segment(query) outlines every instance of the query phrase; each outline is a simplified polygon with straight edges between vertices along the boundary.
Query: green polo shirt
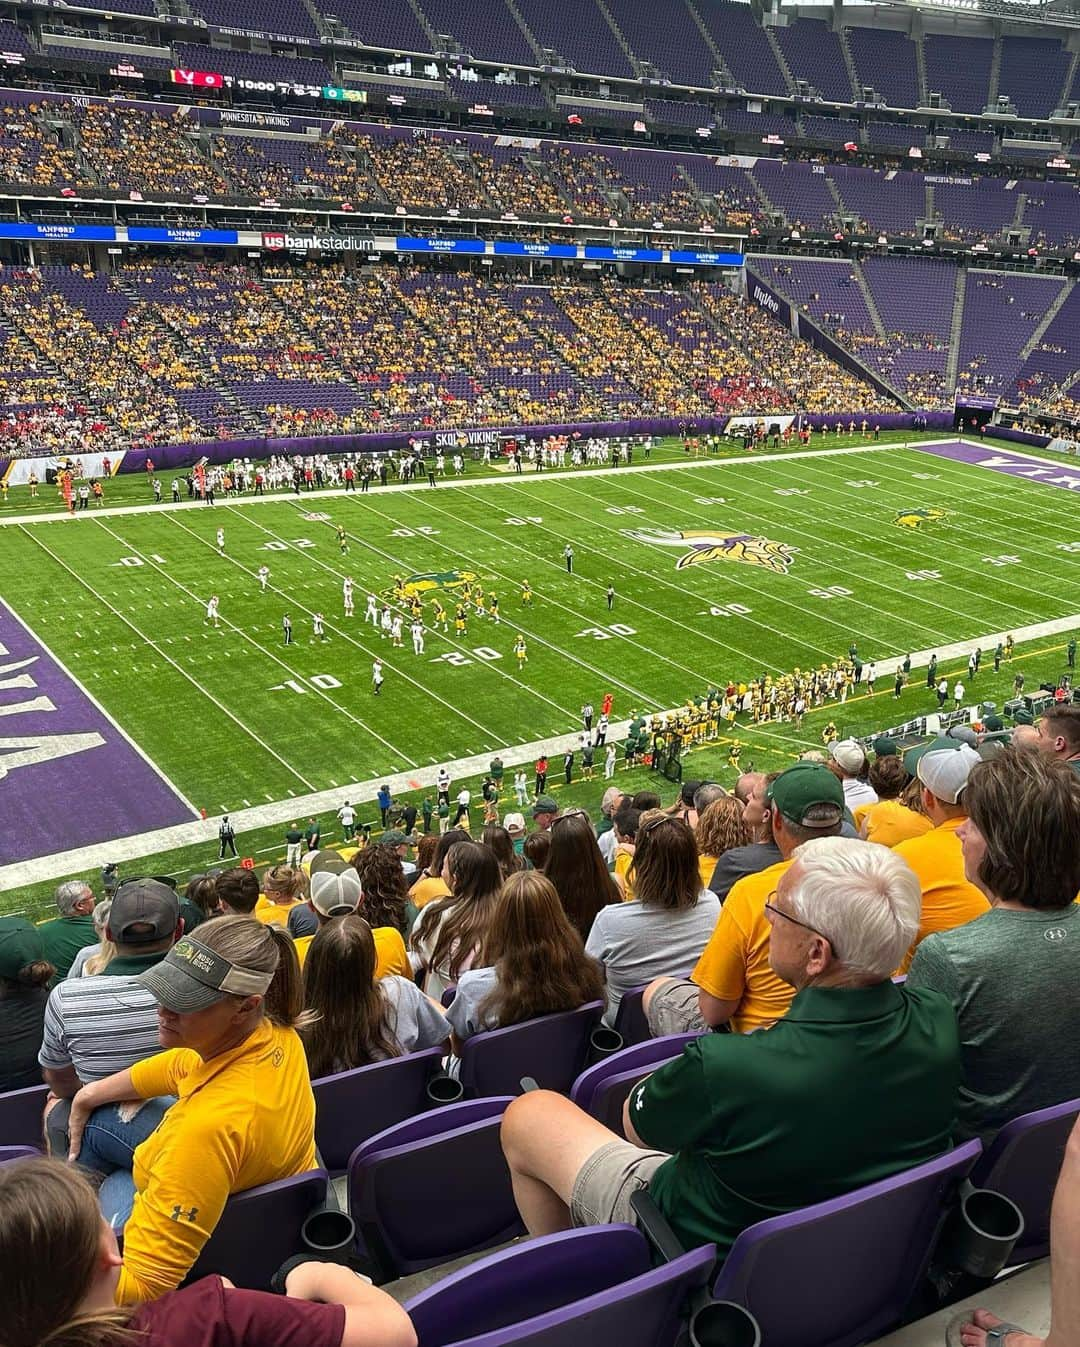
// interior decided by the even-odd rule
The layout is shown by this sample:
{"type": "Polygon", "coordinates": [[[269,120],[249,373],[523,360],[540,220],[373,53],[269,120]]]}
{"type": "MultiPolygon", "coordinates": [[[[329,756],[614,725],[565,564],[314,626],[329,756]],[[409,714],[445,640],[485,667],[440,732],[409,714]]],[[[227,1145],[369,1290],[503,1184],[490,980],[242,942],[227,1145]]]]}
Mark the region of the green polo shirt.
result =
{"type": "Polygon", "coordinates": [[[69,917],[59,917],[38,927],[44,948],[44,958],[56,968],[55,984],[66,977],[77,954],[84,947],[98,943],[99,938],[90,915],[69,917]]]}
{"type": "Polygon", "coordinates": [[[844,1194],[934,1158],[951,1147],[960,1080],[960,1050],[955,1012],[944,995],[894,986],[890,981],[866,989],[807,988],[797,993],[785,1018],[772,1028],[747,1035],[707,1033],[690,1044],[678,1059],[654,1072],[632,1095],[631,1122],[643,1144],[672,1154],[653,1176],[649,1191],[687,1249],[714,1241],[722,1260],[741,1231],[759,1221],[844,1194]]]}
{"type": "Polygon", "coordinates": [[[167,952],[159,950],[151,954],[135,955],[116,955],[102,971],[102,975],[115,976],[133,976],[138,975],[162,962],[167,952]]]}

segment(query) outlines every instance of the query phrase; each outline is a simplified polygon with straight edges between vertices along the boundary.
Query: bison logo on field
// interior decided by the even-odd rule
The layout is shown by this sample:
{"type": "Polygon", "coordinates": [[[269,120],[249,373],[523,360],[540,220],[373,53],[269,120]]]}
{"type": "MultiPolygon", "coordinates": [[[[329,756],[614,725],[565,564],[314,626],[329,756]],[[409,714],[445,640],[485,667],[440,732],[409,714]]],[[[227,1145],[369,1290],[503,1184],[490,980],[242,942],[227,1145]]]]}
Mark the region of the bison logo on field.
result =
{"type": "Polygon", "coordinates": [[[718,560],[729,560],[760,567],[779,574],[787,574],[797,548],[785,544],[774,542],[763,537],[742,533],[728,535],[709,531],[673,531],[657,529],[640,529],[636,530],[623,530],[624,535],[636,541],[662,546],[687,549],[677,562],[677,570],[718,560]]]}
{"type": "Polygon", "coordinates": [[[459,588],[476,580],[476,573],[459,570],[451,570],[439,573],[420,573],[411,575],[403,581],[402,588],[406,596],[421,596],[432,591],[459,588]]]}
{"type": "Polygon", "coordinates": [[[917,529],[927,523],[940,523],[948,517],[948,511],[935,507],[925,507],[897,512],[893,521],[896,526],[912,529],[917,529]]]}

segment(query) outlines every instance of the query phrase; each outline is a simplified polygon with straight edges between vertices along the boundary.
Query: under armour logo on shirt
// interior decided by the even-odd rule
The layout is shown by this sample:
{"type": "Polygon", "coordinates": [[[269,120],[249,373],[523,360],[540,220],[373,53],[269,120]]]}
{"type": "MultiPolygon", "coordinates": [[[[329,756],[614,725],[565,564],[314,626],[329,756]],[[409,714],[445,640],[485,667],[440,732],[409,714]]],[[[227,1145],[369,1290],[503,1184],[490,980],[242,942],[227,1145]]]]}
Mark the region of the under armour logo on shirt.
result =
{"type": "Polygon", "coordinates": [[[186,1214],[178,1204],[173,1209],[171,1219],[178,1222],[182,1219],[186,1219],[190,1223],[194,1222],[198,1213],[198,1208],[192,1207],[186,1214]]]}
{"type": "Polygon", "coordinates": [[[1059,942],[1067,939],[1067,933],[1066,929],[1059,927],[1049,927],[1044,932],[1044,939],[1049,942],[1059,942]]]}

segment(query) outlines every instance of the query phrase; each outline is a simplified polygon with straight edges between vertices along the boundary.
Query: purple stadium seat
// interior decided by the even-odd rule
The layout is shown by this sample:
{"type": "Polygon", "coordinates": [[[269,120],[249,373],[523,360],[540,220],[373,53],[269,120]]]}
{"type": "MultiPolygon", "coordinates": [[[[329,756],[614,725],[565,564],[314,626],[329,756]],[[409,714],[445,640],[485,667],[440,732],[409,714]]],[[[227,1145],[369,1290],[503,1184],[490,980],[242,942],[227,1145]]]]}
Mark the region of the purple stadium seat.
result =
{"type": "Polygon", "coordinates": [[[431,1105],[426,1092],[429,1079],[441,1069],[442,1054],[438,1047],[313,1080],[312,1085],[316,1106],[316,1141],[321,1161],[334,1178],[347,1170],[350,1155],[360,1143],[394,1125],[425,1111],[431,1105]]]}
{"type": "Polygon", "coordinates": [[[587,1003],[576,1010],[541,1017],[508,1027],[474,1035],[463,1044],[459,1077],[467,1095],[473,1097],[519,1094],[521,1077],[530,1075],[541,1088],[567,1093],[587,1062],[591,1032],[600,1024],[604,1007],[601,1001],[587,1003]]]}
{"type": "Polygon", "coordinates": [[[636,1085],[654,1070],[679,1056],[687,1044],[701,1035],[694,1033],[681,1033],[648,1040],[613,1054],[583,1072],[574,1083],[570,1097],[578,1106],[619,1135],[623,1135],[622,1112],[625,1101],[636,1085]]]}
{"type": "Polygon", "coordinates": [[[925,1164],[833,1200],[760,1222],[740,1234],[711,1288],[715,1299],[735,1302],[754,1314],[768,1347],[851,1347],[872,1340],[898,1323],[926,1271],[943,1210],[960,1181],[966,1177],[982,1150],[975,1140],[925,1164]]]}
{"type": "Polygon", "coordinates": [[[326,1171],[319,1169],[233,1195],[227,1202],[218,1224],[188,1276],[189,1282],[208,1275],[221,1274],[243,1289],[269,1290],[272,1275],[286,1259],[302,1251],[301,1228],[308,1215],[325,1201],[328,1178],[326,1171]]]}
{"type": "Polygon", "coordinates": [[[5,1146],[0,1148],[0,1166],[20,1159],[40,1157],[42,1151],[28,1146],[5,1146]]]}
{"type": "Polygon", "coordinates": [[[1080,1113],[1080,1098],[1032,1112],[1015,1119],[1002,1128],[974,1168],[971,1181],[978,1187],[989,1188],[1011,1199],[1023,1212],[1025,1223],[1024,1232],[1009,1261],[1013,1265],[1046,1257],[1049,1251],[1051,1205],[1067,1139],[1080,1113]]]}
{"type": "Polygon", "coordinates": [[[646,984],[625,992],[621,998],[613,1027],[619,1033],[627,1047],[648,1041],[651,1036],[643,1005],[643,996],[646,984]]]}
{"type": "Polygon", "coordinates": [[[652,1271],[648,1246],[641,1234],[630,1225],[613,1225],[549,1235],[492,1255],[443,1280],[405,1303],[422,1347],[443,1347],[466,1340],[473,1346],[523,1342],[565,1346],[617,1342],[622,1347],[667,1347],[675,1342],[687,1295],[704,1287],[716,1250],[706,1245],[652,1271]]]}
{"type": "Polygon", "coordinates": [[[40,1150],[44,1148],[42,1116],[49,1090],[47,1086],[40,1085],[0,1094],[0,1146],[30,1146],[40,1150]]]}
{"type": "Polygon", "coordinates": [[[524,1230],[514,1202],[509,1173],[499,1139],[501,1117],[511,1099],[505,1096],[456,1103],[390,1128],[362,1143],[353,1153],[348,1167],[348,1206],[367,1254],[387,1278],[406,1275],[508,1241],[524,1230]]]}

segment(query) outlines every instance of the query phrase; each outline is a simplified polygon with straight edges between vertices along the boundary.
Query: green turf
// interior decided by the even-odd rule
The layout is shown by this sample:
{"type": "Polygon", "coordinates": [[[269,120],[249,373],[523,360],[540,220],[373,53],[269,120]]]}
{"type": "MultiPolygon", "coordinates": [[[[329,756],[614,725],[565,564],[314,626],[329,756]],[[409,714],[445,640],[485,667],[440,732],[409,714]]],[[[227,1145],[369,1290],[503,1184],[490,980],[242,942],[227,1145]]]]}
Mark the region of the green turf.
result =
{"type": "MultiPolygon", "coordinates": [[[[855,640],[865,661],[1074,614],[1080,561],[1080,522],[1070,493],[898,448],[865,454],[686,465],[679,450],[668,470],[555,479],[529,475],[503,485],[331,496],[99,518],[0,528],[7,600],[192,801],[212,815],[574,730],[581,702],[614,693],[614,718],[677,704],[709,685],[836,658],[855,640]],[[502,624],[471,616],[467,639],[428,631],[425,656],[392,649],[363,620],[366,593],[387,591],[394,574],[469,569],[501,597],[502,624]],[[685,550],[632,539],[628,529],[694,530],[759,536],[792,549],[787,574],[722,559],[676,569],[685,550]],[[943,508],[945,520],[910,532],[894,524],[897,513],[917,507],[943,508]],[[341,576],[356,580],[356,617],[342,616],[341,576]],[[383,696],[372,697],[369,666],[377,654],[386,664],[383,696]],[[203,608],[211,591],[220,595],[221,628],[207,626],[203,608]],[[528,641],[529,664],[520,673],[511,649],[518,630],[528,641]],[[314,641],[310,613],[325,612],[329,641],[314,641]],[[293,615],[295,644],[283,648],[280,623],[286,609],[293,615]],[[575,548],[575,575],[567,576],[561,553],[568,540],[575,548]],[[254,573],[264,563],[271,568],[269,591],[261,594],[254,573]],[[350,554],[341,556],[332,525],[348,529],[350,554]],[[520,607],[521,579],[532,582],[535,605],[520,607]],[[610,615],[603,594],[610,579],[618,594],[610,615]],[[225,557],[217,555],[216,528],[226,529],[225,557]]],[[[928,711],[935,704],[918,677],[898,704],[891,699],[893,664],[879,665],[878,697],[829,712],[844,733],[862,732],[928,711]]],[[[740,730],[747,760],[774,766],[820,740],[821,712],[796,733],[789,725],[740,730]]],[[[1029,687],[1062,671],[1066,635],[1022,649],[1029,687]]],[[[205,845],[149,859],[137,867],[185,874],[211,858],[205,845]]],[[[241,839],[245,854],[275,854],[282,829],[273,827],[241,839]]],[[[978,695],[1003,702],[1012,674],[994,677],[984,663],[978,695]]],[[[701,752],[692,775],[720,775],[727,749],[701,752]]],[[[4,907],[35,907],[54,882],[14,896],[4,907]]],[[[145,482],[116,484],[145,499],[145,482]]],[[[965,667],[959,658],[941,667],[952,678],[965,667]]],[[[595,785],[580,797],[595,804],[595,785]]]]}

